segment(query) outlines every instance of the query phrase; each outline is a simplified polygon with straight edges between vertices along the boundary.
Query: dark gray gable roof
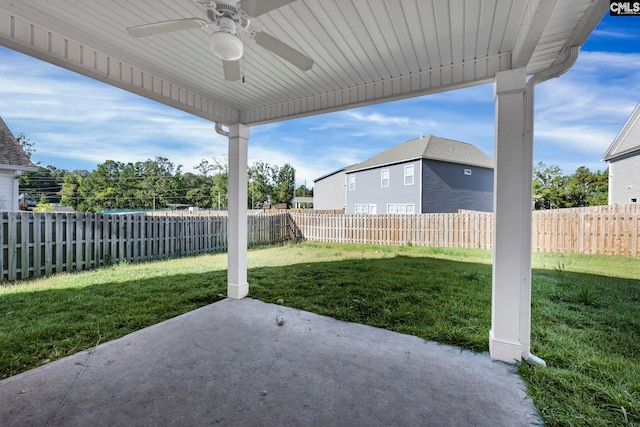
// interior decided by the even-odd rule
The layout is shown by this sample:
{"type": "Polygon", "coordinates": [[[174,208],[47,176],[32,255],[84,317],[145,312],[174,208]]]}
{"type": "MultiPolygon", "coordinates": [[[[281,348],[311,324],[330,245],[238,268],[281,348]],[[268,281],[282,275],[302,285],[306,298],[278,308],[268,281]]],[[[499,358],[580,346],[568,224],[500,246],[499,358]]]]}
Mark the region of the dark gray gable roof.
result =
{"type": "Polygon", "coordinates": [[[399,144],[383,152],[360,163],[347,168],[346,173],[373,168],[419,159],[428,159],[460,164],[483,167],[493,169],[494,162],[490,157],[473,145],[467,143],[439,137],[431,135],[414,139],[399,144]]]}
{"type": "Polygon", "coordinates": [[[334,175],[345,171],[351,167],[353,166],[346,166],[348,167],[343,167],[333,171],[314,179],[314,183],[334,175]]]}
{"type": "Polygon", "coordinates": [[[619,157],[625,156],[636,151],[640,153],[640,103],[638,103],[631,115],[602,158],[603,161],[609,161],[614,160],[619,157]]]}
{"type": "Polygon", "coordinates": [[[31,161],[15,138],[2,118],[0,116],[0,168],[6,169],[25,170],[37,170],[37,168],[31,161]]]}

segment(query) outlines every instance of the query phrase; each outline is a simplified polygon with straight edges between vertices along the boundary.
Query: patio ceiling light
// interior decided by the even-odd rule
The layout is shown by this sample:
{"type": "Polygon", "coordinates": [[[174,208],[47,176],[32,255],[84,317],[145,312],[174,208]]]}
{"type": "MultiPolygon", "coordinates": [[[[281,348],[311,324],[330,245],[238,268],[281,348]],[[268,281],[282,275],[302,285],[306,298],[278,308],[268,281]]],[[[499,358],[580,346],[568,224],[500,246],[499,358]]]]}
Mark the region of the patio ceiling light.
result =
{"type": "Polygon", "coordinates": [[[242,57],[244,49],[243,43],[235,34],[236,24],[231,18],[221,17],[219,23],[220,31],[215,32],[211,37],[210,42],[210,48],[214,55],[223,60],[228,61],[237,61],[242,57]]]}

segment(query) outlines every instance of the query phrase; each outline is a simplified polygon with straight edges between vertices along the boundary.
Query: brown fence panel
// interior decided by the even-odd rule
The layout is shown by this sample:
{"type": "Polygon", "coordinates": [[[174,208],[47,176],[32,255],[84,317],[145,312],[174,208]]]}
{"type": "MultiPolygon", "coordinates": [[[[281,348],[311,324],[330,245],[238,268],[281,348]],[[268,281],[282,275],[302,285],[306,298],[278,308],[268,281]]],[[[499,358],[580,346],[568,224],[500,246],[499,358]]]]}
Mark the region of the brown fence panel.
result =
{"type": "MultiPolygon", "coordinates": [[[[356,215],[291,212],[291,216],[303,238],[310,241],[395,245],[412,244],[420,246],[433,246],[492,249],[493,240],[493,214],[484,212],[460,211],[460,213],[408,215],[356,215]]],[[[532,212],[532,251],[539,252],[574,253],[640,256],[640,209],[618,206],[607,209],[600,207],[591,211],[585,208],[542,211],[532,212]]]]}
{"type": "MultiPolygon", "coordinates": [[[[136,262],[182,255],[193,255],[227,250],[227,216],[211,215],[151,215],[139,214],[107,215],[71,213],[2,212],[0,216],[0,281],[23,279],[67,271],[80,271],[124,261],[136,262]]],[[[248,217],[248,246],[254,246],[280,243],[297,238],[296,229],[288,214],[253,215],[248,217]]]]}

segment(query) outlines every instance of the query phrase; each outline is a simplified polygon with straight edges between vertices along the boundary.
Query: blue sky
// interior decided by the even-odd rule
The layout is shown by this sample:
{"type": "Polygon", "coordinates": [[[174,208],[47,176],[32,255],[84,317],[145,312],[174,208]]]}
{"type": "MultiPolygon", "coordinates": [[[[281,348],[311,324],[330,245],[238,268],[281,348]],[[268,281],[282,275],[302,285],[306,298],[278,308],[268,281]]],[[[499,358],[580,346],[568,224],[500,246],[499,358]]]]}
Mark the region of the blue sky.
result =
{"type": "MultiPolygon", "coordinates": [[[[203,159],[225,155],[227,150],[226,139],[216,134],[212,123],[4,48],[0,46],[0,114],[15,135],[23,133],[35,144],[34,162],[66,169],[94,169],[96,165],[108,160],[134,162],[162,156],[182,166],[183,172],[194,172],[193,167],[203,159]]],[[[494,106],[492,98],[493,88],[491,84],[456,91],[289,121],[252,127],[249,145],[249,163],[259,160],[280,166],[289,162],[297,171],[297,186],[305,182],[310,188],[315,178],[343,166],[359,162],[408,139],[430,134],[472,143],[493,157],[494,152],[494,106]]],[[[600,160],[640,99],[640,16],[612,17],[606,15],[586,43],[575,66],[562,76],[537,86],[536,93],[534,161],[560,166],[565,174],[573,173],[578,166],[586,166],[593,170],[605,170],[606,164],[600,160]]]]}

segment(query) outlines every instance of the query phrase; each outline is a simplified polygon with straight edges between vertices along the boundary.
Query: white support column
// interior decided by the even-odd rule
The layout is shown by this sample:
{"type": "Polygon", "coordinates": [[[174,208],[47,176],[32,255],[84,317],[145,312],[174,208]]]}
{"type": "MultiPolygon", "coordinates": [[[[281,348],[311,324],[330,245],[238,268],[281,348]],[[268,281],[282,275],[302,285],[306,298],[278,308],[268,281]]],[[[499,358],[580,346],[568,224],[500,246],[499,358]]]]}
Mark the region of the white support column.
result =
{"type": "Polygon", "coordinates": [[[247,186],[247,159],[249,132],[249,127],[242,124],[229,125],[229,144],[228,159],[229,163],[228,178],[228,281],[227,297],[240,300],[248,294],[247,270],[247,202],[248,193],[247,186]]]}
{"type": "Polygon", "coordinates": [[[529,357],[530,345],[531,246],[532,184],[533,144],[531,135],[527,134],[527,115],[533,112],[533,97],[528,95],[526,85],[526,69],[522,68],[498,73],[495,78],[494,93],[496,127],[494,185],[493,283],[492,292],[492,325],[489,339],[491,358],[511,363],[529,357]]]}

